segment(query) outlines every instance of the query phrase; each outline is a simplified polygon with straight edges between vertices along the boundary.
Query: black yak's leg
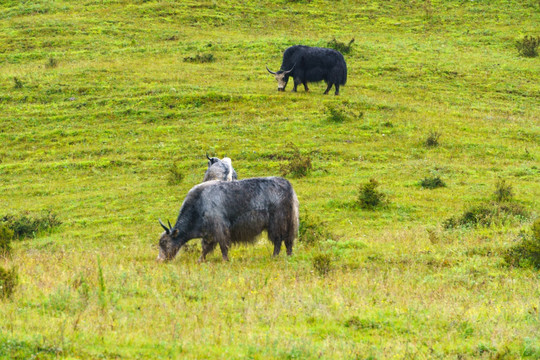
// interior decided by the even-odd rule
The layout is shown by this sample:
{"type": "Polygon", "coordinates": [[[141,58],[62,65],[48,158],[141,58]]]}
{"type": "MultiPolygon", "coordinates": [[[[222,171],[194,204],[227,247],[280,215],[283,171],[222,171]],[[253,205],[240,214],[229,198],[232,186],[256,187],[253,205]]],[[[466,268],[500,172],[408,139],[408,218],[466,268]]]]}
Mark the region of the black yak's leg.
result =
{"type": "Polygon", "coordinates": [[[297,92],[297,86],[301,83],[300,80],[299,80],[295,78],[294,81],[294,85],[292,91],[293,92],[297,92]]]}
{"type": "Polygon", "coordinates": [[[216,243],[214,242],[210,242],[206,239],[203,239],[201,243],[202,247],[202,254],[198,261],[201,262],[207,261],[206,260],[206,255],[212,251],[213,251],[216,245],[216,243]]]}
{"type": "Polygon", "coordinates": [[[332,83],[328,83],[327,89],[326,89],[324,93],[325,95],[328,94],[332,86],[332,83]]]}
{"type": "Polygon", "coordinates": [[[306,92],[310,91],[309,90],[307,83],[308,82],[303,82],[304,87],[306,92]]]}
{"type": "Polygon", "coordinates": [[[281,245],[282,243],[281,239],[277,240],[272,239],[274,244],[274,249],[273,256],[276,257],[279,255],[281,249],[281,245]]]}
{"type": "Polygon", "coordinates": [[[336,83],[335,86],[335,95],[339,95],[339,89],[340,85],[336,83]]]}

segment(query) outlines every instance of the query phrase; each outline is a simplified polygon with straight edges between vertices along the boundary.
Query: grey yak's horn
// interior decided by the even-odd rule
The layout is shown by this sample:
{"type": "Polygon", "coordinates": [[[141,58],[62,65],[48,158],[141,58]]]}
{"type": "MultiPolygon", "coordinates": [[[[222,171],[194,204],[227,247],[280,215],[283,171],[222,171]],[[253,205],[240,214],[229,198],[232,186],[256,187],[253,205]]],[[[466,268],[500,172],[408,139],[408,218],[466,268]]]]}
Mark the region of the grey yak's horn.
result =
{"type": "Polygon", "coordinates": [[[170,229],[166,227],[167,226],[163,224],[161,220],[162,219],[158,219],[158,220],[160,224],[165,230],[168,235],[170,233],[170,229]]]}
{"type": "Polygon", "coordinates": [[[272,74],[274,75],[277,73],[272,71],[268,68],[268,67],[267,65],[266,67],[267,71],[272,74]]]}
{"type": "Polygon", "coordinates": [[[211,160],[210,156],[209,158],[207,151],[206,154],[206,156],[208,160],[211,160]]]}
{"type": "Polygon", "coordinates": [[[284,74],[287,74],[291,72],[294,68],[296,64],[296,62],[291,69],[287,71],[284,71],[284,74]]]}

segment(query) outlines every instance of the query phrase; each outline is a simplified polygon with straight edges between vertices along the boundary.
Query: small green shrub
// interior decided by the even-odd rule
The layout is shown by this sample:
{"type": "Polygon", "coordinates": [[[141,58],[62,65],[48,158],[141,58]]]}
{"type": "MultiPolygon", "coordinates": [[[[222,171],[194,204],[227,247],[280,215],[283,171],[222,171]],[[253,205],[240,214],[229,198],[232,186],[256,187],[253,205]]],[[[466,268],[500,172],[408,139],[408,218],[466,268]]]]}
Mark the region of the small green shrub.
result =
{"type": "Polygon", "coordinates": [[[299,236],[299,240],[305,243],[310,245],[318,243],[327,239],[332,238],[332,234],[328,232],[325,228],[325,224],[317,217],[307,213],[305,213],[300,216],[299,236]]]}
{"type": "Polygon", "coordinates": [[[173,163],[171,167],[169,168],[168,173],[168,185],[175,185],[179,184],[183,180],[184,176],[181,170],[178,165],[179,164],[173,163]]]}
{"type": "Polygon", "coordinates": [[[308,175],[312,169],[311,157],[308,155],[302,155],[297,147],[294,144],[291,143],[287,144],[288,150],[288,163],[281,165],[280,169],[283,177],[290,174],[293,177],[304,177],[308,175]]]}
{"type": "Polygon", "coordinates": [[[358,330],[367,329],[378,329],[382,327],[382,325],[381,324],[371,320],[359,318],[358,316],[353,316],[344,322],[344,326],[348,328],[353,328],[358,330]]]}
{"type": "Polygon", "coordinates": [[[475,206],[474,206],[464,211],[462,215],[448,218],[443,223],[443,227],[446,229],[452,229],[460,226],[469,227],[482,226],[489,227],[494,223],[507,221],[510,218],[519,218],[523,219],[528,217],[528,211],[519,204],[515,203],[489,203],[475,206]]]}
{"type": "Polygon", "coordinates": [[[343,54],[347,54],[351,52],[352,50],[352,44],[354,43],[355,39],[353,38],[346,44],[342,42],[337,41],[334,37],[332,40],[327,43],[327,47],[330,48],[334,49],[342,53],[343,54]]]}
{"type": "Polygon", "coordinates": [[[527,35],[522,38],[516,41],[516,47],[520,55],[526,57],[534,57],[538,56],[538,48],[540,45],[540,36],[529,36],[527,35]]]}
{"type": "Polygon", "coordinates": [[[327,119],[328,121],[337,123],[341,123],[349,119],[349,117],[345,112],[345,111],[336,107],[331,105],[327,105],[327,110],[328,114],[327,119]]]}
{"type": "Polygon", "coordinates": [[[14,87],[15,89],[19,89],[23,88],[24,84],[23,83],[19,78],[15,77],[13,79],[14,83],[14,87]]]}
{"type": "Polygon", "coordinates": [[[13,293],[18,282],[18,277],[16,269],[14,267],[9,270],[7,270],[0,266],[0,299],[6,299],[11,297],[13,293]]]}
{"type": "Polygon", "coordinates": [[[513,190],[511,185],[507,183],[505,179],[499,179],[496,184],[495,187],[494,197],[497,202],[508,202],[512,200],[513,200],[513,190]]]}
{"type": "Polygon", "coordinates": [[[11,251],[11,242],[14,236],[14,232],[6,225],[2,223],[0,223],[0,256],[6,256],[10,255],[11,251]]]}
{"type": "Polygon", "coordinates": [[[58,63],[58,62],[55,58],[51,57],[50,57],[45,65],[46,68],[53,68],[57,67],[58,63]]]}
{"type": "Polygon", "coordinates": [[[58,226],[62,223],[56,214],[49,210],[41,212],[40,214],[33,214],[25,213],[18,215],[6,215],[0,218],[0,223],[2,223],[13,231],[15,239],[19,239],[35,237],[37,233],[44,231],[49,231],[58,226]]]}
{"type": "Polygon", "coordinates": [[[317,274],[322,276],[326,275],[331,271],[332,267],[332,259],[330,254],[326,253],[322,253],[315,255],[313,259],[313,266],[317,274]]]}
{"type": "Polygon", "coordinates": [[[184,62],[199,63],[207,63],[214,62],[215,58],[213,54],[211,53],[207,53],[205,54],[197,54],[193,56],[184,57],[184,62]]]}
{"type": "Polygon", "coordinates": [[[371,210],[384,204],[386,200],[386,195],[376,190],[379,184],[375,179],[370,179],[370,181],[360,186],[359,193],[357,201],[361,208],[371,210]]]}
{"type": "Polygon", "coordinates": [[[441,133],[432,130],[428,135],[428,136],[424,142],[427,147],[435,147],[439,146],[439,138],[441,137],[441,133]]]}
{"type": "Polygon", "coordinates": [[[530,233],[524,233],[520,234],[521,241],[512,247],[505,253],[504,258],[507,263],[512,266],[516,266],[525,267],[532,266],[537,269],[540,269],[540,217],[533,222],[530,233]]]}
{"type": "Polygon", "coordinates": [[[446,185],[444,181],[439,177],[441,176],[435,176],[433,177],[427,177],[420,181],[420,185],[422,188],[429,189],[434,189],[442,187],[446,187],[446,185]]]}
{"type": "Polygon", "coordinates": [[[352,120],[356,119],[360,119],[364,116],[364,112],[356,109],[351,108],[347,102],[340,104],[326,104],[326,114],[327,112],[326,120],[330,122],[337,123],[341,123],[352,120]]]}

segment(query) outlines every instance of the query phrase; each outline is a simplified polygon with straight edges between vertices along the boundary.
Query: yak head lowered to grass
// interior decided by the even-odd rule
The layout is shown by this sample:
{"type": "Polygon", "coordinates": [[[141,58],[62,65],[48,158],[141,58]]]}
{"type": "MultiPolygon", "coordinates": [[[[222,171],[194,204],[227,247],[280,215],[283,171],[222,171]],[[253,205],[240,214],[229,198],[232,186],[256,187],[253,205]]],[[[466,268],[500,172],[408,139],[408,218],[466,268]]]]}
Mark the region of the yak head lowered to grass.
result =
{"type": "Polygon", "coordinates": [[[159,221],[164,230],[159,241],[159,251],[158,260],[163,261],[173,259],[181,248],[190,240],[196,238],[202,238],[202,254],[199,261],[205,261],[206,255],[219,245],[221,250],[223,259],[228,260],[228,250],[233,243],[254,243],[258,236],[266,229],[268,238],[274,245],[274,257],[279,254],[284,241],[288,255],[292,254],[293,243],[298,233],[299,224],[298,213],[298,199],[290,183],[285,179],[277,177],[266,178],[254,178],[237,181],[209,181],[195,186],[188,193],[181,207],[179,215],[174,226],[167,226],[159,221]]]}
{"type": "Polygon", "coordinates": [[[284,53],[281,67],[279,71],[275,72],[266,67],[269,72],[274,75],[278,83],[278,91],[284,91],[290,76],[294,81],[293,93],[297,91],[297,86],[303,84],[305,91],[308,91],[308,82],[318,82],[322,81],[326,82],[327,86],[324,94],[328,94],[333,85],[335,88],[335,95],[339,95],[339,89],[341,85],[345,85],[347,80],[347,67],[343,55],[338,51],[333,49],[295,45],[286,49],[284,53]]]}

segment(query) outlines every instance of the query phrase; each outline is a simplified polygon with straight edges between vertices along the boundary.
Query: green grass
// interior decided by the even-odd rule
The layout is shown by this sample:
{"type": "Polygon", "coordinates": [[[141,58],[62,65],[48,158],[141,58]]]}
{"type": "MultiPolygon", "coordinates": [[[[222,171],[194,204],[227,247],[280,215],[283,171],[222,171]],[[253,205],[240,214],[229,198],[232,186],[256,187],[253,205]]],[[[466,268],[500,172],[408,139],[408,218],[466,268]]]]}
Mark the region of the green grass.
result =
{"type": "Polygon", "coordinates": [[[0,215],[53,212],[62,225],[28,239],[11,241],[11,257],[0,258],[1,268],[17,268],[18,284],[11,298],[0,302],[0,358],[209,358],[238,359],[539,358],[538,269],[508,266],[505,255],[540,214],[540,110],[539,59],[520,56],[515,43],[525,35],[537,36],[540,10],[538,1],[245,1],[10,1],[0,5],[0,215]],[[325,238],[312,243],[297,241],[292,258],[271,259],[271,245],[264,239],[254,247],[234,247],[230,253],[231,263],[223,263],[217,250],[204,265],[195,264],[201,248],[196,239],[169,264],[156,264],[159,219],[174,221],[187,190],[201,181],[207,166],[205,152],[230,157],[240,178],[280,175],[287,158],[290,143],[311,159],[312,168],[306,177],[291,178],[303,211],[323,221],[325,238]],[[280,93],[264,66],[279,69],[283,49],[294,44],[325,46],[333,39],[345,43],[355,38],[351,53],[346,54],[349,80],[338,96],[323,96],[324,84],[311,84],[309,93],[280,93]],[[531,214],[486,226],[443,229],[442,221],[490,201],[500,178],[512,185],[513,199],[531,214]],[[359,187],[374,177],[388,200],[386,206],[370,212],[355,205],[359,187]],[[417,185],[428,174],[441,175],[447,186],[430,192],[417,185]],[[313,260],[322,254],[332,261],[327,272],[317,272],[313,260]],[[429,133],[442,134],[435,148],[424,144],[429,133]],[[188,62],[183,59],[212,54],[212,63],[188,62]],[[329,109],[338,109],[345,121],[332,121],[329,109]],[[171,169],[181,175],[171,182],[171,169]]]}

